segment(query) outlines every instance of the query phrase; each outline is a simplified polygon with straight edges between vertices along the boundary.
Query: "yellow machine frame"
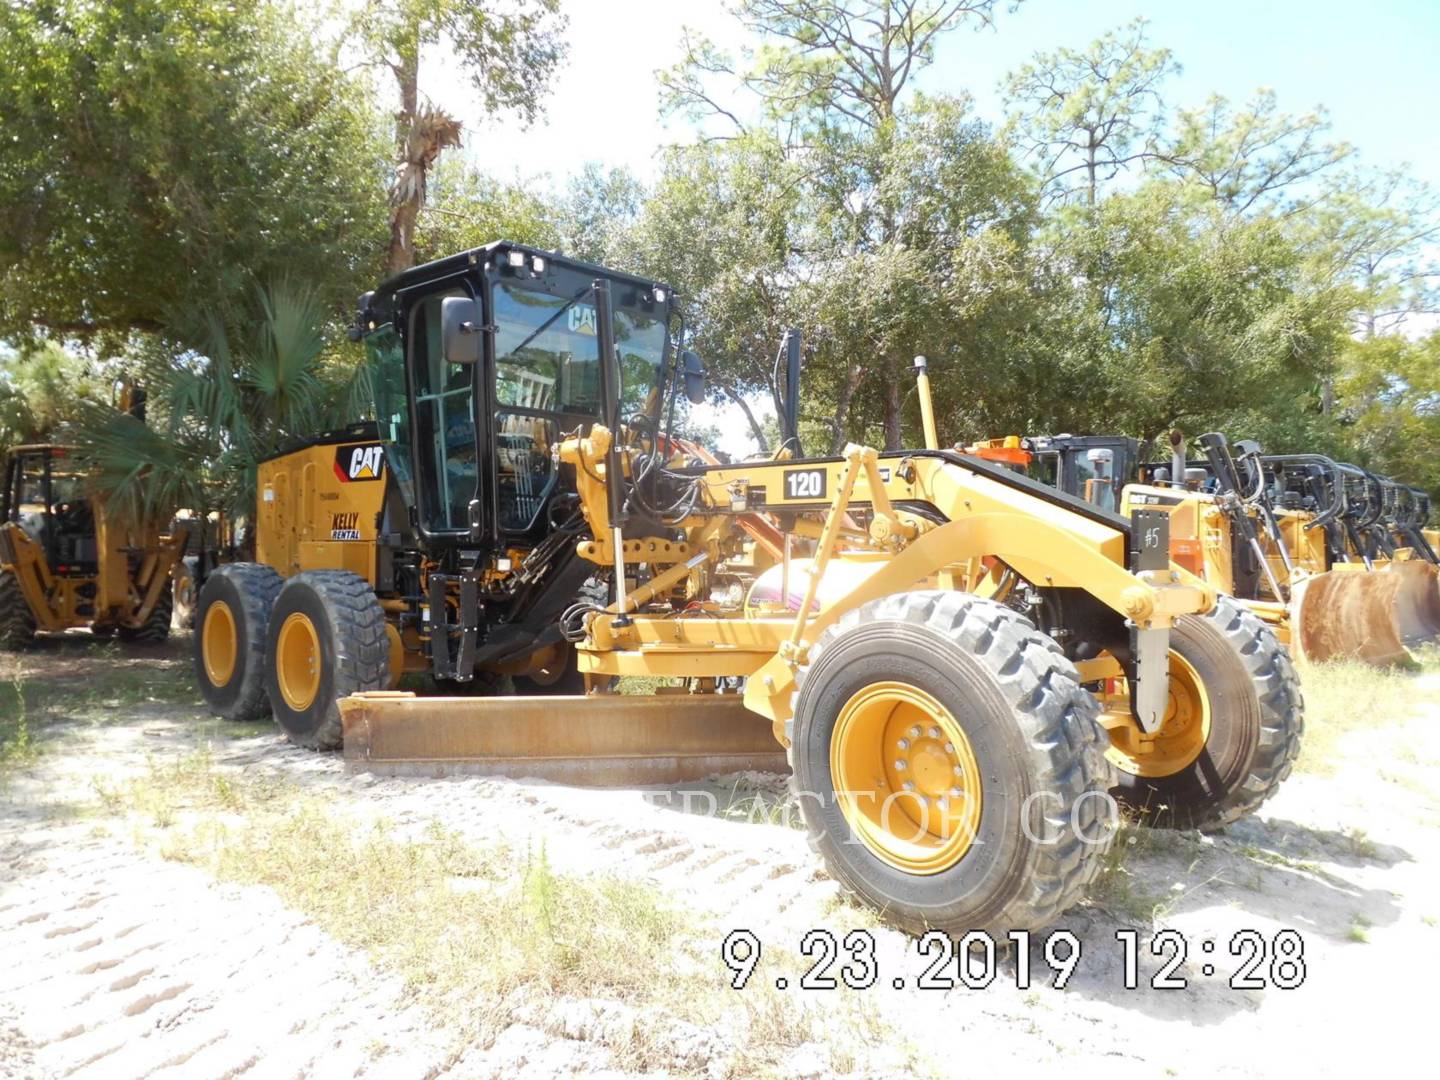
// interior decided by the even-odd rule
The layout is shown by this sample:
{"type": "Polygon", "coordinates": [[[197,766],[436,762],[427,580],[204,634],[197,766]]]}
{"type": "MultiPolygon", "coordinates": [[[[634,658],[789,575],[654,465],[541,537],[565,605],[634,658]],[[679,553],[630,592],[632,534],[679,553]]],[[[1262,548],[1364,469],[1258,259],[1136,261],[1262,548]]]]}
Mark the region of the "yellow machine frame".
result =
{"type": "MultiPolygon", "coordinates": [[[[754,462],[703,471],[703,506],[678,524],[687,539],[682,543],[660,538],[625,541],[624,564],[649,564],[655,576],[626,597],[625,611],[611,607],[592,619],[579,649],[581,670],[594,675],[748,676],[745,705],[771,720],[782,742],[798,670],[817,636],[844,613],[876,598],[946,581],[952,586],[979,584],[983,558],[1001,559],[1026,579],[1049,586],[1082,588],[1144,630],[1168,629],[1178,615],[1211,611],[1217,590],[1175,563],[1165,570],[1133,573],[1126,568],[1126,538],[1120,530],[1075,514],[1057,511],[1052,502],[950,463],[941,456],[914,455],[882,459],[874,449],[850,445],[839,460],[754,462]],[[652,598],[684,590],[703,565],[720,563],[737,532],[726,527],[763,487],[767,511],[793,510],[823,516],[806,599],[795,616],[779,608],[767,614],[677,618],[643,614],[636,610],[652,598]],[[877,568],[863,583],[819,611],[813,611],[820,580],[829,561],[877,561],[877,568]],[[825,472],[822,490],[835,492],[828,501],[786,493],[783,474],[798,467],[825,472]],[[895,507],[906,502],[929,503],[949,519],[944,525],[895,507]],[[864,509],[873,515],[867,533],[846,527],[847,516],[864,509]]],[[[581,547],[582,556],[604,566],[614,561],[604,472],[611,434],[597,424],[588,437],[569,438],[561,444],[561,461],[575,465],[582,505],[594,539],[581,547]]],[[[1113,661],[1096,661],[1097,672],[1114,673],[1113,661]]]]}

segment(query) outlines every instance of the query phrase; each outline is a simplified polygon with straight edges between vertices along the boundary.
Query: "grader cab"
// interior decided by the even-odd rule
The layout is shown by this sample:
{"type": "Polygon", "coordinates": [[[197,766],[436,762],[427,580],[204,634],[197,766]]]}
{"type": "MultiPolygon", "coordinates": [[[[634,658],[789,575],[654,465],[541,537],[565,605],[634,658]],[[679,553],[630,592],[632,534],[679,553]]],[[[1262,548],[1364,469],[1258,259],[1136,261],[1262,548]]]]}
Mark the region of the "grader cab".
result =
{"type": "Polygon", "coordinates": [[[1299,686],[1284,649],[1261,622],[1169,559],[1166,514],[1119,515],[978,457],[937,448],[927,408],[927,448],[887,453],[850,445],[840,456],[804,457],[798,431],[799,337],[790,339],[783,450],[765,459],[721,464],[671,435],[678,398],[702,399],[703,364],[676,346],[678,315],[668,286],[500,242],[404,273],[363,297],[357,329],[371,351],[378,426],[298,447],[261,470],[256,564],[221,567],[201,591],[196,666],[206,698],[219,715],[250,718],[270,709],[292,740],[314,747],[338,746],[359,767],[434,772],[466,770],[587,782],[668,782],[743,767],[788,767],[811,840],[837,881],[905,927],[1038,928],[1058,916],[1096,875],[1109,842],[1108,794],[1159,824],[1215,828],[1258,806],[1290,771],[1301,729],[1299,686]],[[634,676],[675,684],[643,696],[614,692],[634,676]],[[391,689],[402,672],[427,679],[437,694],[391,689]],[[519,696],[465,694],[503,689],[508,675],[519,696]]]}
{"type": "Polygon", "coordinates": [[[172,614],[171,575],[188,537],[183,526],[164,533],[156,522],[132,524],[118,521],[88,489],[87,476],[69,447],[30,444],[12,449],[4,464],[4,487],[0,497],[0,648],[17,649],[29,644],[37,632],[54,633],[86,627],[96,636],[118,636],[122,641],[153,645],[169,635],[172,614]]]}

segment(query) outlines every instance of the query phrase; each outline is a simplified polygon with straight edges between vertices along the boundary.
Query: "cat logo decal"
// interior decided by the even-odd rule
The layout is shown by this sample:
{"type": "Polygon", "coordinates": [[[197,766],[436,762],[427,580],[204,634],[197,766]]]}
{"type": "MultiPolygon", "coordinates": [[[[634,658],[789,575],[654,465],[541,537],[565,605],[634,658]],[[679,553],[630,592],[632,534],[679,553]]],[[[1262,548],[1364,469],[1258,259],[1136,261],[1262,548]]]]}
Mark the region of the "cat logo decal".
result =
{"type": "Polygon", "coordinates": [[[334,467],[337,478],[343,483],[379,480],[383,478],[385,463],[383,447],[378,443],[342,446],[337,448],[334,467]]]}
{"type": "Polygon", "coordinates": [[[577,304],[568,310],[568,327],[571,332],[594,336],[597,332],[596,309],[592,306],[577,304]]]}

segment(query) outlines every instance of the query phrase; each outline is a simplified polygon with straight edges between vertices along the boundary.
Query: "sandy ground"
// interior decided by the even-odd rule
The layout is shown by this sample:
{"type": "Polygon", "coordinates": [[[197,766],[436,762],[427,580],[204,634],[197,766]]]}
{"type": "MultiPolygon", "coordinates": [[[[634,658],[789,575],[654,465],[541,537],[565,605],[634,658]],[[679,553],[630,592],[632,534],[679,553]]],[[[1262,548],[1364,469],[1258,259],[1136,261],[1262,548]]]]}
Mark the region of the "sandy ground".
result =
{"type": "MultiPolygon", "coordinates": [[[[1440,676],[1417,676],[1412,710],[1342,736],[1330,774],[1297,773],[1260,814],[1215,837],[1131,834],[1122,866],[1102,896],[1068,913],[1058,925],[1079,939],[1083,952],[1066,989],[1052,988],[1039,941],[1031,948],[1032,986],[1017,989],[1015,956],[1001,958],[995,981],[983,989],[917,990],[925,964],[912,941],[844,903],[783,812],[781,777],[730,777],[677,789],[588,790],[487,778],[383,778],[347,772],[339,758],[296,750],[271,733],[236,736],[201,725],[195,706],[138,701],[46,725],[41,755],[4,776],[0,801],[0,1076],[470,1076],[588,1074],[613,1068],[604,1028],[625,1019],[625,1003],[575,999],[516,1014],[491,1043],[461,1047],[388,975],[262,887],[221,883],[197,867],[167,861],[123,830],[102,827],[89,811],[98,787],[206,747],[219,771],[279,775],[320,797],[359,828],[381,817],[417,840],[437,820],[484,844],[503,837],[523,850],[543,846],[557,870],[631,875],[723,927],[751,929],[768,951],[796,957],[807,929],[872,928],[882,978],[866,994],[887,1034],[859,1060],[836,1061],[824,1041],[788,1048],[774,1071],[782,1075],[901,1074],[920,1064],[942,1075],[1067,1068],[1088,1076],[1340,1075],[1425,1045],[1440,945],[1440,676]],[[1230,979],[1242,962],[1229,948],[1241,930],[1257,931],[1269,943],[1287,927],[1303,939],[1305,979],[1297,988],[1232,989],[1230,979]],[[1155,934],[1175,931],[1187,944],[1183,989],[1153,989],[1155,934]],[[1125,988],[1118,929],[1138,931],[1140,987],[1125,988]]],[[[0,679],[14,678],[18,662],[61,688],[98,678],[125,658],[70,642],[6,661],[0,679]]],[[[721,1033],[677,1029],[669,1072],[717,1074],[721,1033]]],[[[138,661],[161,676],[186,662],[183,640],[138,661]]],[[[829,1009],[825,991],[792,990],[809,1008],[829,1009]]],[[[727,985],[716,930],[714,983],[727,985]]],[[[1276,980],[1269,959],[1255,973],[1270,985],[1276,980]]],[[[776,977],[762,957],[756,980],[776,977]]]]}

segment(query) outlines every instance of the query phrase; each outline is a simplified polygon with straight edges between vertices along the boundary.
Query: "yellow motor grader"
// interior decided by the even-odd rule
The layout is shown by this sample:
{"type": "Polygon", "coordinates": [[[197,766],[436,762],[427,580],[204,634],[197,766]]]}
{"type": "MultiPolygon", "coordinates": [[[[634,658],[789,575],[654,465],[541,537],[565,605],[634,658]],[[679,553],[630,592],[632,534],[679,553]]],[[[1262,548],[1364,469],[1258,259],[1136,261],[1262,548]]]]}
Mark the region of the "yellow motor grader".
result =
{"type": "Polygon", "coordinates": [[[207,699],[221,716],[254,716],[268,707],[294,741],[343,748],[357,766],[443,773],[453,768],[594,782],[675,782],[753,760],[788,767],[812,843],[837,881],[909,929],[1038,928],[1058,917],[1096,875],[1111,837],[1106,812],[1113,794],[1158,824],[1216,828],[1255,808],[1289,773],[1302,728],[1299,686],[1284,648],[1261,621],[1168,558],[1168,514],[1139,510],[1126,519],[989,462],[937,447],[927,409],[927,447],[888,454],[853,445],[836,457],[804,457],[798,436],[798,347],[788,383],[784,449],[768,459],[731,464],[702,461],[669,436],[677,398],[703,395],[700,358],[676,348],[674,294],[664,285],[503,241],[399,274],[362,298],[357,328],[370,347],[379,426],[299,446],[261,471],[256,564],[225,565],[209,576],[198,602],[196,668],[207,699]],[[563,683],[581,677],[589,693],[554,697],[422,695],[388,689],[402,670],[425,675],[448,691],[492,684],[495,673],[563,683]],[[727,567],[754,556],[761,536],[774,562],[738,597],[727,567]],[[632,675],[679,683],[646,697],[612,691],[632,675]]]}
{"type": "Polygon", "coordinates": [[[6,458],[0,505],[0,648],[17,649],[28,645],[38,632],[54,633],[82,627],[103,638],[113,635],[126,642],[153,644],[166,640],[172,623],[171,574],[187,541],[184,527],[163,534],[157,522],[129,525],[118,522],[88,490],[86,474],[68,447],[46,444],[15,447],[6,458]]]}

